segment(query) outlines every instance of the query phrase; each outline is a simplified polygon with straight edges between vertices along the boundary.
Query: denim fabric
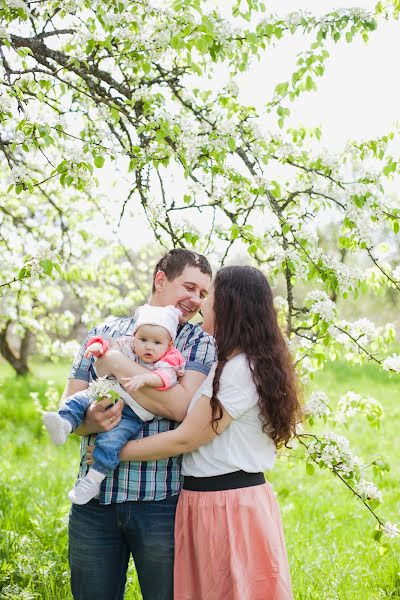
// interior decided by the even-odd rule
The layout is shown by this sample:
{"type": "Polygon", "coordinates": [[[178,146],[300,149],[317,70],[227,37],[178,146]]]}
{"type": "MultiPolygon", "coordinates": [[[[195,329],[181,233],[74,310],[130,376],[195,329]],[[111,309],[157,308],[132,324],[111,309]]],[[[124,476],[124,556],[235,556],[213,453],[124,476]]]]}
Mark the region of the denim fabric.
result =
{"type": "MultiPolygon", "coordinates": [[[[98,433],[96,436],[95,447],[93,454],[94,461],[92,467],[96,470],[106,475],[118,466],[119,462],[119,452],[123,445],[130,439],[135,439],[143,428],[145,424],[133,411],[130,407],[124,406],[120,423],[114,428],[107,432],[98,433]]],[[[73,430],[83,422],[87,410],[91,402],[88,396],[85,392],[79,392],[67,399],[58,412],[60,416],[70,422],[73,430]]]]}
{"type": "Polygon", "coordinates": [[[71,589],[75,600],[123,600],[127,569],[130,553],[133,556],[144,600],[173,600],[174,521],[178,496],[171,496],[159,501],[137,501],[100,505],[95,499],[84,505],[72,505],[69,521],[69,561],[71,572],[71,589]]]}
{"type": "Polygon", "coordinates": [[[92,468],[106,475],[117,467],[119,463],[119,451],[125,445],[128,440],[136,438],[143,428],[145,424],[133,411],[130,407],[124,406],[121,420],[118,425],[109,431],[100,433],[96,435],[95,446],[93,453],[93,460],[92,468]]]}
{"type": "Polygon", "coordinates": [[[69,421],[72,426],[72,430],[75,430],[84,420],[88,408],[92,401],[86,392],[79,392],[66,399],[66,400],[59,410],[58,413],[61,417],[69,421]]]}

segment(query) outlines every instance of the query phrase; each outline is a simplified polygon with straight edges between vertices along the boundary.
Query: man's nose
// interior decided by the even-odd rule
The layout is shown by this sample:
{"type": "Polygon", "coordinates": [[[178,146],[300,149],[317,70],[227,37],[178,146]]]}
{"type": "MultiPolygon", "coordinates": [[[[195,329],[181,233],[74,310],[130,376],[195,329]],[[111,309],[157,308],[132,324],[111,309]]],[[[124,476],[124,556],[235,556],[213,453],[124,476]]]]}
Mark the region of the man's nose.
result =
{"type": "Polygon", "coordinates": [[[195,307],[200,307],[202,302],[202,299],[198,293],[194,292],[193,292],[191,296],[191,301],[197,306],[195,307]]]}

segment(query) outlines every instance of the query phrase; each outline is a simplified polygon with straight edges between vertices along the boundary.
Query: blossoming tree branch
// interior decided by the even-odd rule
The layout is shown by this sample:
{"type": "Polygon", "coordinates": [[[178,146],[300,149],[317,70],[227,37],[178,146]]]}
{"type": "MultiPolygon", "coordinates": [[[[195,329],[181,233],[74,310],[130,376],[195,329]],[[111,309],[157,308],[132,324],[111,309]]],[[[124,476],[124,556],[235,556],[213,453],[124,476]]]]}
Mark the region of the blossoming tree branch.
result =
{"type": "MultiPolygon", "coordinates": [[[[321,18],[301,11],[282,18],[265,12],[265,6],[257,0],[233,3],[231,18],[224,18],[211,4],[197,0],[115,2],[110,0],[2,0],[0,39],[2,70],[0,105],[2,169],[8,181],[1,191],[2,244],[5,254],[3,338],[9,324],[17,320],[21,334],[32,330],[38,337],[54,326],[49,309],[57,305],[60,283],[52,282],[47,292],[30,277],[36,272],[51,276],[59,255],[63,264],[62,281],[76,288],[97,308],[86,320],[95,319],[105,307],[133,308],[134,288],[130,287],[123,303],[107,284],[129,279],[132,264],[125,263],[114,278],[101,277],[92,243],[101,248],[102,269],[111,269],[112,256],[128,252],[97,239],[90,224],[99,216],[110,221],[107,204],[96,189],[96,170],[113,163],[127,179],[126,195],[120,202],[120,222],[129,209],[141,206],[159,244],[192,247],[208,255],[219,251],[222,264],[241,243],[273,283],[283,279],[287,294],[277,300],[277,308],[304,383],[329,360],[343,358],[351,363],[373,362],[389,372],[400,373],[400,355],[387,353],[395,335],[394,325],[377,326],[365,317],[352,321],[341,318],[336,301],[384,290],[400,291],[400,262],[387,247],[398,242],[400,208],[398,199],[389,191],[400,164],[396,151],[397,128],[376,139],[350,142],[335,156],[320,147],[321,129],[290,128],[286,123],[300,96],[316,89],[335,44],[350,44],[354,38],[368,39],[385,19],[398,19],[399,2],[378,3],[373,14],[360,9],[333,10],[321,18]],[[292,77],[277,84],[262,113],[241,101],[236,79],[271,47],[300,32],[309,44],[298,56],[292,77]],[[328,217],[337,235],[336,247],[328,251],[323,247],[318,228],[328,217]],[[93,293],[93,280],[104,283],[105,295],[93,293]],[[37,311],[36,323],[30,322],[24,305],[37,311]],[[303,300],[298,290],[306,284],[313,289],[303,300]],[[206,232],[195,226],[201,218],[209,223],[206,232]],[[40,240],[39,259],[32,248],[40,240]],[[10,255],[17,248],[20,265],[10,255]],[[43,248],[55,254],[48,259],[43,248]]],[[[315,465],[329,469],[362,501],[377,521],[376,539],[394,537],[399,529],[374,512],[382,499],[382,492],[367,477],[368,468],[379,478],[389,466],[378,458],[368,466],[352,454],[348,440],[332,432],[317,434],[300,431],[298,437],[310,475],[315,465]]],[[[363,398],[355,392],[347,392],[334,413],[322,391],[313,393],[304,407],[310,426],[318,417],[335,424],[363,414],[373,426],[379,424],[383,408],[372,398],[363,398]]]]}

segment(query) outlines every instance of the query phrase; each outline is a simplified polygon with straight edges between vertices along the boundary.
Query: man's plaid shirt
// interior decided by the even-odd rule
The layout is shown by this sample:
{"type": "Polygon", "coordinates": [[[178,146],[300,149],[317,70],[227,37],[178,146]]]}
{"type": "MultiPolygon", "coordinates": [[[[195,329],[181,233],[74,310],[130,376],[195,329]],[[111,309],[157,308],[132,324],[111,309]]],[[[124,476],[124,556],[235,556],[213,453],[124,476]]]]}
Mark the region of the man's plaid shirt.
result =
{"type": "MultiPolygon", "coordinates": [[[[140,500],[160,500],[170,496],[178,494],[181,488],[181,478],[180,473],[181,457],[175,457],[165,460],[142,462],[123,462],[102,483],[99,499],[101,504],[106,504],[140,500]]],[[[186,370],[195,370],[207,375],[216,359],[216,351],[214,339],[208,334],[204,332],[200,326],[187,323],[179,327],[175,342],[175,346],[179,349],[186,361],[186,370]]],[[[94,328],[89,332],[77,355],[70,373],[69,378],[82,380],[90,383],[92,379],[90,368],[92,360],[85,359],[83,355],[87,340],[93,336],[101,336],[109,339],[132,334],[135,318],[127,317],[108,322],[94,328]]],[[[140,438],[174,429],[178,426],[177,422],[162,418],[149,422],[144,426],[140,438]]],[[[86,448],[90,441],[90,436],[82,437],[79,478],[85,476],[88,468],[86,462],[86,448]]]]}

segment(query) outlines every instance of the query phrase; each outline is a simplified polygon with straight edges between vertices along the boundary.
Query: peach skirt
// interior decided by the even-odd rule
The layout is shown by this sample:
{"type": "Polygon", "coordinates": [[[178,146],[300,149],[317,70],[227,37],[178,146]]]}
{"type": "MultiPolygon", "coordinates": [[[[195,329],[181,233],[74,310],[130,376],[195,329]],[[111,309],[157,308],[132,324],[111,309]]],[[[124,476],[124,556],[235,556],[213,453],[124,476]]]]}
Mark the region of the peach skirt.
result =
{"type": "Polygon", "coordinates": [[[257,486],[213,492],[205,492],[182,490],[177,507],[175,526],[174,600],[293,600],[291,581],[280,512],[269,483],[257,486]]]}

